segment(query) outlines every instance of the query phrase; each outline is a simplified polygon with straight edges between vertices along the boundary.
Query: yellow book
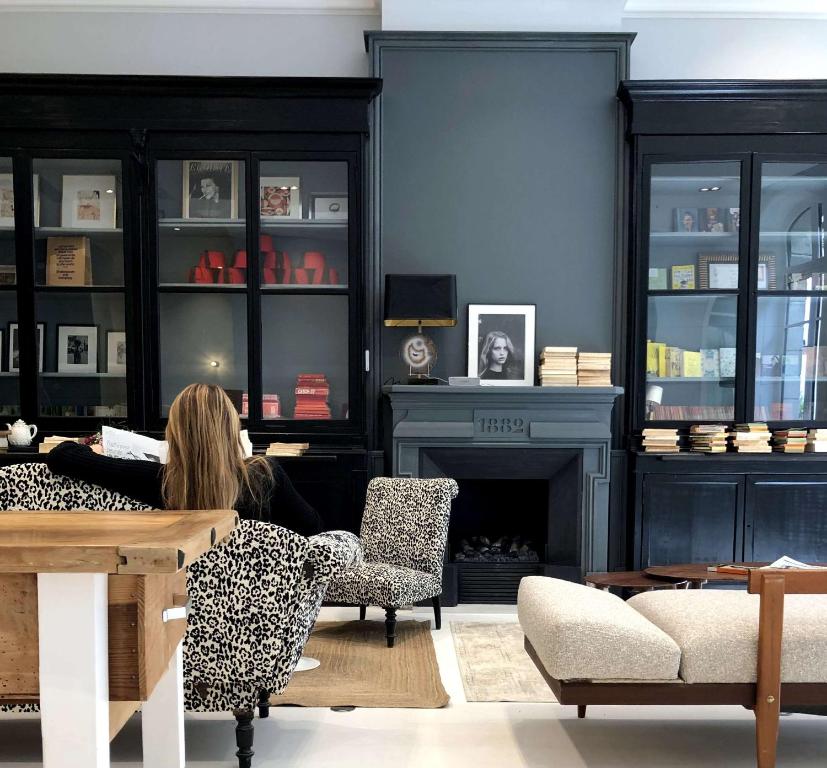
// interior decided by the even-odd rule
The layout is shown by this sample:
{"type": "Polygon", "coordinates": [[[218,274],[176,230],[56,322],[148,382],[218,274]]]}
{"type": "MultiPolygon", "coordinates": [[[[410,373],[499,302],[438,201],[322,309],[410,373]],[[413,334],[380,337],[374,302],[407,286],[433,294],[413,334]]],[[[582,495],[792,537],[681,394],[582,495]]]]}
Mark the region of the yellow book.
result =
{"type": "Polygon", "coordinates": [[[683,353],[683,376],[688,377],[696,377],[700,378],[702,376],[701,361],[701,356],[700,352],[684,350],[683,353]]]}
{"type": "Polygon", "coordinates": [[[695,265],[676,265],[671,268],[672,282],[672,290],[694,290],[696,286],[695,281],[695,265]]]}
{"type": "Polygon", "coordinates": [[[658,377],[667,377],[666,352],[666,343],[657,343],[658,367],[658,377]]]}
{"type": "Polygon", "coordinates": [[[668,346],[666,349],[666,376],[671,377],[683,377],[683,349],[676,347],[668,346]]]}
{"type": "Polygon", "coordinates": [[[657,343],[647,339],[647,360],[646,371],[647,375],[658,376],[658,347],[657,343]]]}

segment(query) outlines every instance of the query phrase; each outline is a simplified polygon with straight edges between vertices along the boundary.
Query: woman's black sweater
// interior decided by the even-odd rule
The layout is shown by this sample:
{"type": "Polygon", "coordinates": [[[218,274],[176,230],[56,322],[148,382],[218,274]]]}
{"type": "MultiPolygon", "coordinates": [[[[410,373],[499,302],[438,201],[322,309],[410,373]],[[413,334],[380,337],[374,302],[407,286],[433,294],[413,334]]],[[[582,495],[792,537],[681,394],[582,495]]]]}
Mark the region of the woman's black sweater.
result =
{"type": "MultiPolygon", "coordinates": [[[[154,462],[106,457],[96,453],[86,446],[71,442],[64,442],[55,447],[47,456],[47,465],[52,472],[105,487],[156,508],[163,509],[162,486],[164,465],[154,462]]],[[[265,494],[263,502],[257,505],[247,498],[241,498],[235,508],[242,518],[260,520],[278,525],[306,536],[317,534],[323,530],[322,520],[314,508],[310,506],[294,488],[285,471],[273,458],[269,458],[273,476],[273,485],[265,494]]]]}

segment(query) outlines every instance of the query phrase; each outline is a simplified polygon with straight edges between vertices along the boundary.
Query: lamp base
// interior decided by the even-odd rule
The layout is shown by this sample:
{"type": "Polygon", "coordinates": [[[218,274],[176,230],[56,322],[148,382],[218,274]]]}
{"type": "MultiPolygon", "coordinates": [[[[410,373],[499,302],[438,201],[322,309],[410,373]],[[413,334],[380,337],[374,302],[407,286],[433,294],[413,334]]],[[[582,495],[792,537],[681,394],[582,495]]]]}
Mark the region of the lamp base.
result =
{"type": "Polygon", "coordinates": [[[425,374],[419,375],[411,375],[408,379],[408,385],[437,385],[440,383],[438,379],[425,374]]]}

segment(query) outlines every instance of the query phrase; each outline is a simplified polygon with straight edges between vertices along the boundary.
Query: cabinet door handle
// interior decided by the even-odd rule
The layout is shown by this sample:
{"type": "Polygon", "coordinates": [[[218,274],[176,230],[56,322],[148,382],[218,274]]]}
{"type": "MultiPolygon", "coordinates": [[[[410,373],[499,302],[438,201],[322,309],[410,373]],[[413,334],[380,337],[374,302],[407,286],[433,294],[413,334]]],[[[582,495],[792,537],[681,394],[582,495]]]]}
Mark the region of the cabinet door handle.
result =
{"type": "Polygon", "coordinates": [[[185,619],[189,613],[191,608],[191,598],[187,595],[174,595],[173,600],[174,606],[172,607],[163,609],[162,614],[162,621],[165,623],[175,620],[185,619]]]}

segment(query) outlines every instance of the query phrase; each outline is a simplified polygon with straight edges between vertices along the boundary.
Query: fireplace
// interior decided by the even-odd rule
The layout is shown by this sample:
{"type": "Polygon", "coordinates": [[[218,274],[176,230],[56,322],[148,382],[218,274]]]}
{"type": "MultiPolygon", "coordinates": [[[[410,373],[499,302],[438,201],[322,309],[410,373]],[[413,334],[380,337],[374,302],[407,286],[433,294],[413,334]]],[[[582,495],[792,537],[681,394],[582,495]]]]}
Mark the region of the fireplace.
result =
{"type": "Polygon", "coordinates": [[[584,572],[606,570],[608,558],[608,496],[611,409],[620,388],[458,387],[424,387],[398,385],[384,388],[389,408],[387,449],[396,476],[456,478],[460,493],[453,503],[443,578],[443,603],[516,603],[517,588],[522,577],[539,573],[581,582],[584,572]]]}

